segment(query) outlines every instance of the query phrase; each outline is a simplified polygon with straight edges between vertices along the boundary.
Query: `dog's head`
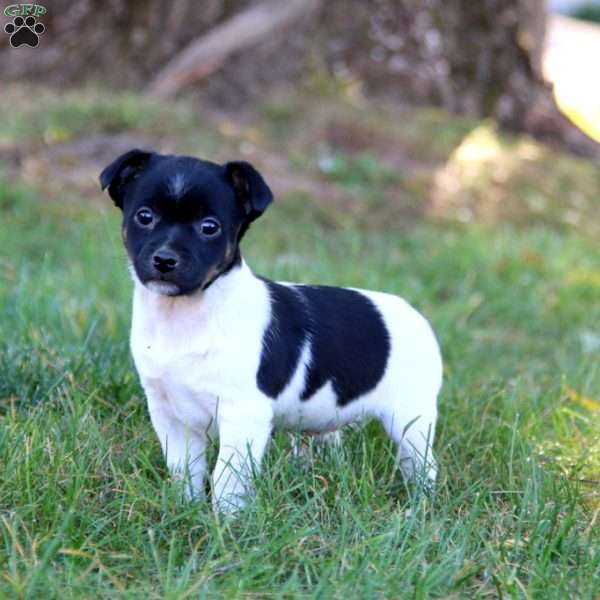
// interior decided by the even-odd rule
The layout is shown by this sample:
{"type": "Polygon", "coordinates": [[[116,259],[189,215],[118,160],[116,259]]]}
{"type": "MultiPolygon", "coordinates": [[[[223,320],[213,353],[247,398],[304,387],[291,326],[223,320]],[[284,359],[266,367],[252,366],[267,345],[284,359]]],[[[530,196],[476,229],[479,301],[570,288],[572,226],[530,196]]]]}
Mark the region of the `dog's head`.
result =
{"type": "Polygon", "coordinates": [[[137,278],[148,288],[169,296],[189,294],[206,288],[221,274],[240,261],[239,243],[250,223],[261,215],[273,199],[271,191],[259,173],[247,161],[231,162],[220,165],[190,157],[164,155],[138,150],[131,150],[116,159],[101,172],[100,183],[123,213],[123,239],[137,278]]]}

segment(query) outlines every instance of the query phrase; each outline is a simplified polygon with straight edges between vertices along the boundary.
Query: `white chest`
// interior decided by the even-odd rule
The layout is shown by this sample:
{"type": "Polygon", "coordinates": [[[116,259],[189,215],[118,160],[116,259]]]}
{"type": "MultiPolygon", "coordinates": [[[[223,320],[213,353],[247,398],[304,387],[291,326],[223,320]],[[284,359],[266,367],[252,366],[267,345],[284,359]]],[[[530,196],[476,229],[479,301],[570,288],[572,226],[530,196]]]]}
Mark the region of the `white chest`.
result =
{"type": "MultiPolygon", "coordinates": [[[[253,278],[248,282],[240,281],[234,290],[220,290],[216,283],[210,294],[198,297],[165,298],[149,292],[138,285],[134,297],[131,339],[131,349],[140,378],[150,402],[161,407],[180,421],[195,427],[202,426],[214,419],[220,403],[246,400],[249,391],[256,387],[256,375],[262,347],[262,337],[269,318],[268,297],[263,285],[253,278]],[[240,298],[244,299],[240,309],[240,298]]],[[[242,280],[243,272],[237,276],[242,280]]]]}
{"type": "Polygon", "coordinates": [[[187,351],[185,342],[178,345],[149,337],[137,337],[132,335],[132,351],[139,376],[149,400],[160,405],[165,412],[195,429],[208,429],[216,413],[217,396],[209,391],[211,387],[208,375],[212,369],[208,351],[187,351]]]}

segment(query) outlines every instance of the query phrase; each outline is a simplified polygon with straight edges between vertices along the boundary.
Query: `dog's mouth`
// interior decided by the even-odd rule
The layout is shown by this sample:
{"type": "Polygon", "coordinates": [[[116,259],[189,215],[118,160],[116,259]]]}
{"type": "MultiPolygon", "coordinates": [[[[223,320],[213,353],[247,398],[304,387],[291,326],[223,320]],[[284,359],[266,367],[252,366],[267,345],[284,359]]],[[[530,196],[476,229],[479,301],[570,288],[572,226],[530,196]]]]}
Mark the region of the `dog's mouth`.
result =
{"type": "Polygon", "coordinates": [[[180,287],[172,282],[168,282],[163,280],[148,280],[144,285],[150,290],[159,294],[169,296],[176,296],[180,294],[180,287]]]}

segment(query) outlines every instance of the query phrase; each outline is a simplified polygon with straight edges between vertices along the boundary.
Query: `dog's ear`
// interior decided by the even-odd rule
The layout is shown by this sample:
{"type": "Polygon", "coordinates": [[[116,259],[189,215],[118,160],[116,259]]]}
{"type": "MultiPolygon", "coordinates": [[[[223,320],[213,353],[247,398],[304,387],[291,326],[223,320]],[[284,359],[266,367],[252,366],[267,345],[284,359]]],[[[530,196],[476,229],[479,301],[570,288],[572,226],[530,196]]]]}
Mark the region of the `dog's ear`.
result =
{"type": "Polygon", "coordinates": [[[225,166],[226,178],[232,186],[237,200],[243,209],[247,217],[246,221],[247,225],[252,221],[259,217],[266,209],[273,199],[273,194],[261,175],[252,165],[244,161],[228,162],[225,166]]]}
{"type": "Polygon", "coordinates": [[[124,194],[127,184],[134,180],[144,169],[147,165],[149,159],[154,153],[137,149],[133,149],[118,157],[104,169],[100,175],[100,183],[102,190],[108,188],[108,193],[113,200],[116,206],[122,209],[124,194]]]}

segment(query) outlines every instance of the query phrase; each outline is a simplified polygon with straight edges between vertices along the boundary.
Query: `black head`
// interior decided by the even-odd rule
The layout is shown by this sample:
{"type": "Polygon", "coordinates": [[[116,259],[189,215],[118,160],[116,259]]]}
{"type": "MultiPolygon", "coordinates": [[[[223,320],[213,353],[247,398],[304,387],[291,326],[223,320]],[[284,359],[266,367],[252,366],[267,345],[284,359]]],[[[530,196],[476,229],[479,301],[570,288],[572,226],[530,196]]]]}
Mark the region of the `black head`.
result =
{"type": "Polygon", "coordinates": [[[165,155],[138,150],[132,150],[119,157],[103,170],[100,176],[100,183],[123,213],[123,238],[131,262],[140,281],[151,289],[170,296],[189,294],[207,287],[218,277],[240,262],[239,243],[250,223],[261,215],[273,199],[271,191],[261,176],[249,163],[241,161],[220,165],[190,157],[165,155]]]}

